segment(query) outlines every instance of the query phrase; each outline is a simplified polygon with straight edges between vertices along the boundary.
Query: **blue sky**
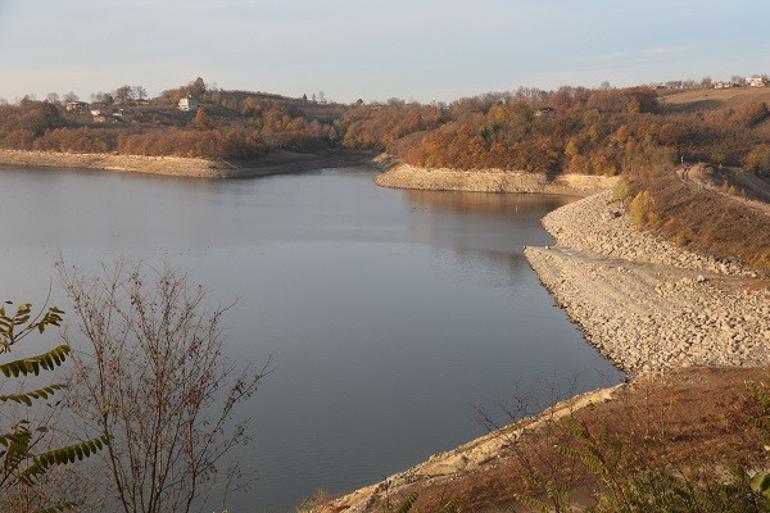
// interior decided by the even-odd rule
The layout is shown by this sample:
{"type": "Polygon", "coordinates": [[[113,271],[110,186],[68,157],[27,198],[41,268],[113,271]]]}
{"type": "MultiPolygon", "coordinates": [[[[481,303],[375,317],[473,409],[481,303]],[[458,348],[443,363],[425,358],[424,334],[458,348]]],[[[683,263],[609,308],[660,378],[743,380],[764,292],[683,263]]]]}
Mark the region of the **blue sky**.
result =
{"type": "Polygon", "coordinates": [[[386,99],[393,96],[424,101],[448,100],[489,91],[511,90],[521,86],[552,88],[565,84],[592,86],[607,80],[616,86],[684,78],[728,78],[735,74],[770,73],[770,2],[755,0],[650,0],[643,2],[628,0],[251,0],[0,0],[0,97],[12,100],[31,92],[42,98],[51,91],[62,93],[73,90],[85,98],[97,90],[110,90],[125,83],[143,85],[153,94],[201,76],[220,87],[268,91],[297,96],[323,90],[329,98],[341,101],[386,99]]]}

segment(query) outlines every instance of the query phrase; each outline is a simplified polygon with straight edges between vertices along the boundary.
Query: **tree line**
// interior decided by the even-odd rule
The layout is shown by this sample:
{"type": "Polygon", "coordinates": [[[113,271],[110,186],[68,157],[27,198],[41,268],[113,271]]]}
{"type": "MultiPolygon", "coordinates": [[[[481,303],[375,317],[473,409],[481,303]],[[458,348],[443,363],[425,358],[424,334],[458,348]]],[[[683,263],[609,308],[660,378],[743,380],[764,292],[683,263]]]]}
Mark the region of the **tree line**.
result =
{"type": "Polygon", "coordinates": [[[304,153],[332,147],[367,149],[388,152],[418,166],[470,169],[496,168],[544,173],[570,173],[613,175],[623,172],[632,156],[642,150],[667,148],[678,158],[743,167],[758,174],[770,173],[770,136],[759,128],[770,115],[766,104],[758,101],[735,108],[727,107],[705,110],[678,111],[660,103],[658,91],[652,87],[590,89],[566,87],[551,92],[524,88],[512,93],[492,93],[445,103],[424,104],[393,99],[383,103],[345,105],[331,102],[323,103],[262,93],[222,90],[208,86],[201,78],[147,100],[142,86],[123,86],[110,93],[97,93],[94,105],[103,109],[121,105],[120,119],[97,125],[88,113],[68,113],[56,97],[42,101],[26,98],[14,105],[0,105],[0,148],[70,152],[115,152],[124,154],[245,159],[258,157],[276,148],[304,153]],[[175,102],[184,97],[196,98],[200,105],[195,113],[179,112],[175,102]]]}

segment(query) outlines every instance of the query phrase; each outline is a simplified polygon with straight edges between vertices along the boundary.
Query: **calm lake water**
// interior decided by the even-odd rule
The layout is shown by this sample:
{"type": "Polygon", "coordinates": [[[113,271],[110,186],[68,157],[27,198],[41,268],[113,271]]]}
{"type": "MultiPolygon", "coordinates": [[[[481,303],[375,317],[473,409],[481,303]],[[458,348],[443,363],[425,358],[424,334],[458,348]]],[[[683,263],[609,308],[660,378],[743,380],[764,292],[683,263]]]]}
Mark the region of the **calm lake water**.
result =
{"type": "Polygon", "coordinates": [[[55,304],[62,304],[53,265],[58,256],[89,271],[120,257],[140,258],[149,263],[167,262],[206,286],[212,303],[238,302],[225,318],[228,352],[241,361],[263,362],[271,354],[276,369],[246,408],[254,416],[252,445],[237,454],[258,480],[229,503],[236,512],[285,511],[320,489],[337,494],[365,485],[486,432],[475,410],[480,407],[495,413],[516,394],[525,394],[542,407],[551,399],[618,382],[620,374],[591,348],[538,281],[522,253],[522,246],[552,243],[538,220],[568,200],[554,196],[398,191],[379,188],[372,183],[373,172],[361,169],[325,170],[303,174],[230,181],[202,181],[84,171],[0,169],[0,207],[5,242],[0,247],[0,297],[40,303],[53,283],[55,304]]]}

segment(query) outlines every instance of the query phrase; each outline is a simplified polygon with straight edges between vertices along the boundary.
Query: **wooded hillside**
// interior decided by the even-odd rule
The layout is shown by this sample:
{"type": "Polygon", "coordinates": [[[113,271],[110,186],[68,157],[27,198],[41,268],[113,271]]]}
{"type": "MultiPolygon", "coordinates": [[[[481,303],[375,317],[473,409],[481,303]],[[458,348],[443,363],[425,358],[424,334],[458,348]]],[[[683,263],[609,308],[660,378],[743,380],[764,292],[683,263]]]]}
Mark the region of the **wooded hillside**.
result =
{"type": "Polygon", "coordinates": [[[97,93],[93,102],[71,110],[54,94],[44,101],[25,98],[14,105],[0,105],[0,147],[63,152],[114,152],[125,154],[244,159],[258,157],[275,148],[307,153],[332,146],[387,151],[416,166],[470,169],[496,168],[544,173],[573,173],[613,176],[622,172],[641,153],[662,150],[671,160],[706,161],[745,168],[756,174],[770,174],[770,135],[766,95],[755,95],[737,104],[716,100],[705,103],[662,101],[654,88],[596,89],[566,87],[550,92],[524,88],[514,93],[492,93],[448,103],[418,104],[394,99],[384,103],[363,104],[362,100],[350,105],[246,91],[227,91],[208,87],[201,78],[188,85],[162,92],[157,98],[143,99],[142,88],[121,87],[112,93],[97,93]],[[189,97],[198,101],[195,111],[183,112],[176,107],[179,99],[189,97]]]}

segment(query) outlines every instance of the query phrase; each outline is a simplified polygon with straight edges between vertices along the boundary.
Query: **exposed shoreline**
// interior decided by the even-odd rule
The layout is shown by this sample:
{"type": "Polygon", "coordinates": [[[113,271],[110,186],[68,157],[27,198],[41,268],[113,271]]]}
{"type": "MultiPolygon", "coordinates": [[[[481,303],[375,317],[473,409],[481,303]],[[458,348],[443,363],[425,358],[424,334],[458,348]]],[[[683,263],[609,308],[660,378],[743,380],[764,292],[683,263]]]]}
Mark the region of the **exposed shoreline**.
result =
{"type": "Polygon", "coordinates": [[[617,177],[593,176],[570,174],[561,174],[555,177],[550,177],[544,174],[508,171],[497,169],[471,170],[461,170],[442,168],[422,168],[400,163],[375,178],[375,182],[382,187],[405,189],[451,191],[484,192],[517,193],[541,193],[577,196],[584,196],[614,187],[618,181],[617,177]]]}
{"type": "Polygon", "coordinates": [[[273,151],[261,158],[247,161],[238,161],[175,157],[169,156],[160,157],[136,155],[123,155],[107,153],[87,154],[47,152],[0,149],[0,166],[9,167],[48,168],[76,168],[182,177],[218,179],[223,178],[243,178],[292,173],[324,168],[375,165],[373,161],[374,153],[365,151],[332,149],[311,153],[298,153],[279,150],[273,151]]]}
{"type": "MultiPolygon", "coordinates": [[[[739,401],[747,381],[762,379],[767,374],[764,368],[737,368],[692,367],[676,369],[666,373],[648,373],[617,385],[584,393],[559,402],[538,414],[518,420],[449,451],[433,455],[426,461],[336,499],[320,501],[298,511],[318,513],[378,513],[386,499],[397,505],[413,492],[421,500],[440,505],[451,499],[478,503],[468,511],[510,511],[514,502],[514,494],[524,492],[522,479],[530,470],[522,465],[521,454],[544,455],[544,460],[535,457],[531,463],[537,465],[561,456],[554,444],[562,443],[557,426],[569,417],[594,429],[611,428],[626,432],[626,436],[644,437],[646,432],[642,427],[654,416],[681,428],[658,438],[656,449],[673,460],[698,454],[705,465],[710,462],[720,465],[725,459],[735,457],[738,452],[755,453],[760,449],[746,446],[746,439],[722,424],[725,405],[739,401]],[[636,436],[628,432],[636,429],[636,436]]],[[[572,483],[571,495],[577,506],[591,505],[591,496],[585,490],[597,483],[583,477],[572,483]]]]}
{"type": "Polygon", "coordinates": [[[440,489],[495,472],[495,466],[510,456],[506,450],[511,441],[536,438],[540,427],[561,417],[582,412],[591,417],[599,403],[622,409],[631,390],[642,388],[644,383],[697,383],[700,378],[692,378],[710,372],[718,384],[720,373],[731,376],[770,364],[770,327],[766,321],[770,316],[770,280],[740,266],[688,252],[637,229],[631,224],[622,208],[613,201],[611,192],[605,191],[569,204],[550,213],[542,220],[545,228],[557,241],[556,247],[529,247],[524,251],[533,268],[558,303],[582,329],[587,341],[632,377],[629,383],[585,393],[560,402],[543,412],[466,443],[451,451],[435,455],[425,462],[318,507],[321,512],[371,513],[386,496],[440,489]]]}
{"type": "Polygon", "coordinates": [[[388,477],[380,482],[356,490],[346,495],[322,505],[314,510],[317,513],[373,513],[380,510],[378,505],[388,496],[395,496],[409,489],[437,485],[446,485],[460,476],[478,471],[494,464],[504,450],[511,445],[511,441],[536,432],[550,422],[556,421],[583,409],[613,400],[628,386],[622,383],[617,385],[580,394],[559,402],[540,413],[510,424],[501,429],[476,438],[452,450],[433,455],[428,460],[388,477]]]}
{"type": "Polygon", "coordinates": [[[611,193],[604,192],[567,205],[548,214],[543,220],[544,226],[558,242],[555,247],[527,247],[525,253],[532,266],[558,303],[583,330],[586,339],[603,354],[631,375],[694,366],[727,367],[746,367],[763,366],[770,363],[770,326],[766,323],[770,315],[770,280],[736,264],[692,253],[635,228],[621,207],[613,202],[611,193]]]}

